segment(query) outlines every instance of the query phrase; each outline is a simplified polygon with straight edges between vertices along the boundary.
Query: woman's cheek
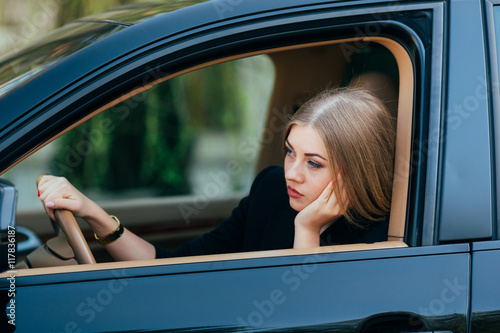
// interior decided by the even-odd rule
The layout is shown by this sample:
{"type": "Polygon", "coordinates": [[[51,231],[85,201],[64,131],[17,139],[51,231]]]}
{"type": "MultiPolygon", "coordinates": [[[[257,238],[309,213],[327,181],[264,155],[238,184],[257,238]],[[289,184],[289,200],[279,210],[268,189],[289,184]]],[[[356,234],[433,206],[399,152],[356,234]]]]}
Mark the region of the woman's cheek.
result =
{"type": "Polygon", "coordinates": [[[314,192],[315,198],[318,198],[329,184],[331,180],[331,178],[328,172],[322,172],[323,173],[314,179],[314,183],[315,185],[314,192]]]}

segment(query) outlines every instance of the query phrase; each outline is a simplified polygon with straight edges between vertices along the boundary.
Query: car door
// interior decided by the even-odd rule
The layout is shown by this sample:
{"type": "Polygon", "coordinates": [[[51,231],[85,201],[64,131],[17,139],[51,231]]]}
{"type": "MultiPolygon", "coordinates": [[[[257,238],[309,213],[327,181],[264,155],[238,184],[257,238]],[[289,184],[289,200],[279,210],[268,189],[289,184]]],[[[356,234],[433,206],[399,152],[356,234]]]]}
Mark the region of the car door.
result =
{"type": "MultiPolygon", "coordinates": [[[[346,62],[369,41],[379,43],[391,50],[399,50],[400,106],[398,116],[398,150],[395,180],[397,189],[391,217],[390,241],[383,244],[363,244],[358,247],[336,246],[304,251],[278,251],[145,261],[24,270],[3,273],[0,287],[8,292],[12,275],[15,281],[15,323],[19,331],[74,332],[194,331],[207,332],[262,331],[289,332],[391,332],[436,331],[466,332],[469,303],[471,259],[469,243],[441,244],[436,231],[440,227],[438,215],[441,200],[438,193],[443,142],[427,135],[443,136],[442,83],[444,42],[443,35],[447,7],[442,2],[387,4],[366,2],[359,6],[326,2],[271,8],[263,3],[234,5],[224,16],[198,27],[180,40],[164,38],[156,44],[150,44],[87,78],[85,90],[64,96],[60,103],[53,103],[53,112],[68,113],[68,117],[50,125],[47,131],[59,132],[67,128],[76,114],[88,116],[101,105],[126,93],[147,75],[152,65],[163,73],[178,73],[233,57],[292,50],[299,46],[334,43],[342,50],[346,62]]],[[[211,10],[216,2],[198,5],[197,10],[211,10]]],[[[138,34],[142,27],[126,28],[138,34]]],[[[189,12],[174,17],[176,22],[189,12]]]]}
{"type": "MultiPolygon", "coordinates": [[[[492,222],[483,240],[472,244],[472,251],[471,319],[471,327],[470,332],[496,332],[500,326],[500,293],[499,284],[500,268],[498,264],[500,260],[500,230],[498,226],[498,213],[492,217],[492,222]]],[[[485,76],[485,81],[480,85],[485,87],[487,93],[486,97],[490,107],[493,111],[493,116],[491,120],[494,134],[494,138],[492,151],[496,151],[498,147],[498,119],[497,114],[500,107],[499,90],[499,55],[498,50],[500,31],[500,7],[498,1],[486,1],[484,5],[485,18],[485,33],[487,42],[485,48],[489,58],[490,77],[485,76]]],[[[494,170],[498,176],[498,156],[496,152],[494,170]]],[[[498,180],[490,182],[494,188],[498,188],[498,180]]],[[[498,208],[498,197],[492,203],[498,208]]],[[[479,98],[484,95],[480,93],[479,98]]]]}
{"type": "Polygon", "coordinates": [[[19,331],[70,332],[198,331],[208,332],[266,331],[293,332],[401,332],[431,330],[464,331],[468,303],[469,265],[468,244],[440,246],[436,249],[429,247],[359,251],[231,260],[213,258],[206,262],[177,264],[167,260],[143,267],[135,267],[57,274],[38,274],[16,278],[16,324],[19,331]]]}

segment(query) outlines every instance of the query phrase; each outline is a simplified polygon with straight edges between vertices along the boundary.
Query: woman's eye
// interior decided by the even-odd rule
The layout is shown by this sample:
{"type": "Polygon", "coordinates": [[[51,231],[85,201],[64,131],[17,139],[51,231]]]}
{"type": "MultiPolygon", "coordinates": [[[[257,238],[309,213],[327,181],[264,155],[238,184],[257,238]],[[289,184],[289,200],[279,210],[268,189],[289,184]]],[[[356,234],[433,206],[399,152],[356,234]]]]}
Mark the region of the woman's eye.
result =
{"type": "Polygon", "coordinates": [[[310,160],[309,162],[308,160],[308,164],[313,168],[320,168],[323,166],[315,162],[310,160]]]}
{"type": "Polygon", "coordinates": [[[292,150],[287,147],[283,147],[284,152],[288,155],[292,155],[293,157],[293,153],[292,150]]]}

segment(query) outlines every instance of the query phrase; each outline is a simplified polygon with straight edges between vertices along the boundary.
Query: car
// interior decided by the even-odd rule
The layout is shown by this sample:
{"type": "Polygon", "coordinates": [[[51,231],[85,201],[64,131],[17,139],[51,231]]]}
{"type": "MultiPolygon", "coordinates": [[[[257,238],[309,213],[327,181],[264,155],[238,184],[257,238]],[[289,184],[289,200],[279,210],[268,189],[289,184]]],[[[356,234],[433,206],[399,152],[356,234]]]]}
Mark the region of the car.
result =
{"type": "MultiPolygon", "coordinates": [[[[0,287],[5,314],[1,319],[6,331],[31,332],[447,332],[489,333],[500,330],[500,249],[498,157],[500,96],[499,83],[500,4],[497,0],[429,1],[238,0],[172,1],[132,4],[77,20],[0,62],[0,145],[2,260],[0,287]],[[103,257],[95,264],[89,252],[96,252],[89,231],[68,216],[53,228],[65,231],[52,240],[53,230],[41,207],[37,213],[16,211],[17,185],[9,174],[58,137],[68,138],[53,169],[70,180],[79,168],[87,167],[92,171],[79,181],[109,189],[120,187],[114,200],[103,205],[140,235],[160,243],[175,233],[181,241],[200,235],[226,216],[248,189],[244,183],[267,165],[281,165],[280,132],[289,110],[297,108],[310,95],[328,86],[351,85],[373,90],[385,100],[397,124],[395,171],[388,241],[370,244],[333,245],[310,249],[291,249],[111,263],[103,257]],[[191,168],[212,167],[195,191],[169,193],[165,187],[145,190],[136,180],[134,164],[156,158],[165,170],[188,170],[183,157],[194,149],[213,158],[193,161],[191,168]],[[16,256],[16,243],[23,242],[17,226],[29,227],[46,243],[32,254],[16,256]],[[167,131],[184,149],[172,162],[150,143],[167,131]],[[112,161],[103,159],[98,147],[111,147],[110,139],[119,126],[123,126],[119,143],[126,149],[114,150],[112,161]],[[155,128],[145,145],[139,146],[125,134],[155,128]],[[135,110],[141,102],[159,106],[146,115],[135,110]],[[242,96],[239,103],[221,106],[226,94],[242,96]],[[217,70],[221,66],[238,66],[231,76],[217,70]],[[101,183],[90,183],[90,174],[101,174],[101,183]],[[229,122],[222,134],[213,134],[222,122],[229,122]],[[188,121],[190,140],[180,130],[188,121]],[[121,154],[128,155],[125,167],[119,168],[121,154]],[[257,132],[243,131],[252,120],[257,132]],[[173,106],[173,94],[183,102],[173,106]],[[242,90],[230,90],[242,83],[242,90]]],[[[146,174],[155,168],[145,165],[146,174]]]]}

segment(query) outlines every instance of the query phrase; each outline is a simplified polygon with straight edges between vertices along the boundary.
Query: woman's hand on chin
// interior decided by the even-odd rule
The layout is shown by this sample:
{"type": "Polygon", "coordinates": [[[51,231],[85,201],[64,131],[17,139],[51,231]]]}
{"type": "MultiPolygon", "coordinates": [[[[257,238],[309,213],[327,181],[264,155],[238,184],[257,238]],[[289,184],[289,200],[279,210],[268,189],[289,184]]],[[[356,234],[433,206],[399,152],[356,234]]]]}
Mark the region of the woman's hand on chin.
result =
{"type": "MultiPolygon", "coordinates": [[[[334,191],[334,184],[335,180],[332,180],[326,187],[317,199],[312,202],[297,214],[295,221],[295,231],[294,248],[318,247],[320,245],[320,241],[319,237],[322,231],[323,231],[340,217],[343,213],[334,191]]],[[[346,192],[340,187],[342,190],[342,194],[346,199],[346,192]]],[[[341,181],[339,176],[339,182],[341,181]]]]}

